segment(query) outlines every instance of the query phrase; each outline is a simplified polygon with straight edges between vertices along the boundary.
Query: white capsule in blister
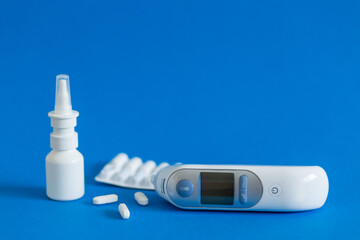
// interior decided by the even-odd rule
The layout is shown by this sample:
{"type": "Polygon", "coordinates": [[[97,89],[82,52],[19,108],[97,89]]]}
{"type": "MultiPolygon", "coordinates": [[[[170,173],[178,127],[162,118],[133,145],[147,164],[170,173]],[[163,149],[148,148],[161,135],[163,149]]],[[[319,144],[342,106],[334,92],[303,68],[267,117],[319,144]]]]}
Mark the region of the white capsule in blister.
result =
{"type": "Polygon", "coordinates": [[[117,168],[113,165],[109,163],[110,164],[105,165],[105,166],[101,171],[99,177],[102,178],[107,178],[111,176],[111,175],[117,171],[117,168]]]}
{"type": "Polygon", "coordinates": [[[128,158],[127,154],[123,153],[121,153],[114,157],[113,160],[104,167],[100,173],[99,177],[102,178],[108,178],[124,166],[129,159],[128,158]]]}
{"type": "Polygon", "coordinates": [[[126,205],[127,204],[121,203],[118,208],[120,214],[123,219],[129,219],[130,215],[130,212],[126,205]]]}
{"type": "Polygon", "coordinates": [[[117,155],[103,168],[103,171],[107,171],[115,168],[118,169],[122,168],[125,163],[129,160],[127,154],[123,153],[121,153],[117,155]]]}
{"type": "Polygon", "coordinates": [[[148,176],[155,167],[156,165],[154,161],[150,160],[149,160],[142,166],[139,169],[133,178],[133,182],[136,184],[138,184],[144,177],[148,176]]]}
{"type": "Polygon", "coordinates": [[[116,174],[113,179],[116,181],[124,181],[130,176],[134,174],[141,165],[142,164],[142,160],[140,158],[136,157],[134,157],[127,163],[121,171],[121,172],[116,174]]]}
{"type": "Polygon", "coordinates": [[[114,164],[117,168],[121,168],[129,159],[127,154],[123,153],[119,153],[121,154],[116,155],[110,163],[110,164],[114,164]]]}
{"type": "Polygon", "coordinates": [[[133,172],[135,172],[142,163],[142,160],[140,158],[136,157],[132,158],[129,162],[129,163],[124,167],[133,172]]]}
{"type": "Polygon", "coordinates": [[[138,204],[143,206],[148,205],[148,198],[146,196],[143,192],[136,192],[134,195],[135,199],[138,204]]]}
{"type": "Polygon", "coordinates": [[[164,162],[159,165],[158,166],[153,172],[153,174],[155,174],[162,169],[170,165],[166,162],[164,162]]]}
{"type": "Polygon", "coordinates": [[[111,194],[107,195],[99,196],[93,198],[93,204],[98,205],[110,203],[117,202],[118,200],[118,196],[115,194],[111,194]]]}

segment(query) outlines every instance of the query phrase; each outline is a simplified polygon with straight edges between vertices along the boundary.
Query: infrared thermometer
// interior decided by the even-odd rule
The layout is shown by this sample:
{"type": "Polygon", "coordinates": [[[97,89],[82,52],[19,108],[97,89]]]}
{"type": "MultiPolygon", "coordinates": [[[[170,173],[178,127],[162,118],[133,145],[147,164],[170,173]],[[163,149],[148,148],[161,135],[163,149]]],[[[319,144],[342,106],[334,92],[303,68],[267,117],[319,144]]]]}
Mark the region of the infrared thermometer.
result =
{"type": "Polygon", "coordinates": [[[320,166],[257,166],[235,165],[180,165],[169,166],[162,169],[154,176],[153,181],[156,192],[162,197],[177,207],[184,209],[199,210],[220,210],[243,211],[281,211],[286,212],[311,210],[319,208],[323,206],[327,198],[329,186],[328,178],[326,172],[320,166]]]}

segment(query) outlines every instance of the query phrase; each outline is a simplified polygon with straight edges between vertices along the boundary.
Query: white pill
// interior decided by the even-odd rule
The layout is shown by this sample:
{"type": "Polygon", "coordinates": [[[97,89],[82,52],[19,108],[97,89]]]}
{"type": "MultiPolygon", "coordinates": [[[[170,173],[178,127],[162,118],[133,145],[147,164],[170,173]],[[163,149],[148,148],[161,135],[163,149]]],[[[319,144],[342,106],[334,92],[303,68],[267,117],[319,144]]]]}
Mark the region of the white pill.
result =
{"type": "Polygon", "coordinates": [[[93,204],[97,205],[110,203],[117,202],[118,200],[118,196],[115,194],[111,194],[107,195],[99,196],[93,198],[93,204]]]}
{"type": "Polygon", "coordinates": [[[130,217],[130,213],[128,208],[127,208],[126,204],[122,203],[121,203],[118,208],[119,210],[119,212],[122,218],[124,219],[128,219],[130,217]]]}
{"type": "Polygon", "coordinates": [[[136,192],[134,195],[135,199],[139,205],[144,205],[142,206],[148,205],[148,199],[144,193],[142,192],[136,192]]]}

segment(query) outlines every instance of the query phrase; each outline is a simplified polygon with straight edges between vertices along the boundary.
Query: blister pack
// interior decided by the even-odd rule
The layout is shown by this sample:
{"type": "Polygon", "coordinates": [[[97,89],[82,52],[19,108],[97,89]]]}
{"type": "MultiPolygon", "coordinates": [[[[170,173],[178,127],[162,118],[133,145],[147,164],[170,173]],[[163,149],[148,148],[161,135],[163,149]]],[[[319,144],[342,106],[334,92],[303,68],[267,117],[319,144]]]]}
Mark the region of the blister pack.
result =
{"type": "Polygon", "coordinates": [[[95,178],[96,181],[113,185],[130,188],[149,190],[154,190],[154,186],[151,181],[151,177],[163,168],[169,166],[169,164],[165,162],[157,165],[154,161],[150,160],[143,162],[140,158],[136,157],[129,159],[127,154],[123,153],[119,153],[114,159],[112,159],[109,163],[105,165],[101,171],[95,178]]]}

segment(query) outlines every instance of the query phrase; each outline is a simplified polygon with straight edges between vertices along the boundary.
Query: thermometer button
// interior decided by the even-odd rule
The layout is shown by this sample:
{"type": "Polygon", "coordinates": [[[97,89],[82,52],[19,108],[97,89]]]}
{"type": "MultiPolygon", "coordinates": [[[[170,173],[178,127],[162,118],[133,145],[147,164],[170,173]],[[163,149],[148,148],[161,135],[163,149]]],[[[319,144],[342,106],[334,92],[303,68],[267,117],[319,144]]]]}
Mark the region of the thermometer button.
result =
{"type": "Polygon", "coordinates": [[[178,182],[176,186],[176,190],[177,192],[180,196],[185,198],[191,196],[194,190],[194,186],[192,182],[191,181],[187,179],[183,179],[178,182]]]}
{"type": "Polygon", "coordinates": [[[240,178],[240,203],[242,204],[246,204],[248,200],[248,179],[247,175],[242,175],[240,178]]]}
{"type": "Polygon", "coordinates": [[[268,190],[269,195],[273,197],[277,197],[280,196],[282,191],[280,186],[278,184],[274,184],[270,186],[268,190]]]}

